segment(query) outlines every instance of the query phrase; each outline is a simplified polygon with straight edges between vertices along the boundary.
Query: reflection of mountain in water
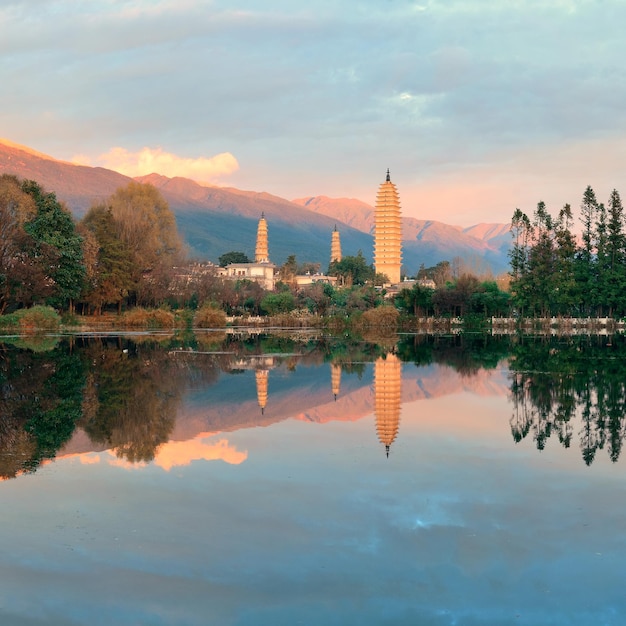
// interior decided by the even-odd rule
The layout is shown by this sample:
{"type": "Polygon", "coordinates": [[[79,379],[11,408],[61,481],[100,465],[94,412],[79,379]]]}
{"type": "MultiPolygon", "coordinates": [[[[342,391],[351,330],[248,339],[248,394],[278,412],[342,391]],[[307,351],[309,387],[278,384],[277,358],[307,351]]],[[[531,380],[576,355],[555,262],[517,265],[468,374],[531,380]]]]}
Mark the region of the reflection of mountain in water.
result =
{"type": "MultiPolygon", "coordinates": [[[[204,339],[201,349],[175,349],[168,338],[162,346],[150,337],[138,338],[72,339],[72,349],[63,341],[37,352],[16,346],[5,347],[0,367],[0,474],[6,477],[33,470],[60,451],[65,454],[111,449],[123,462],[153,462],[156,452],[176,442],[192,442],[197,438],[294,419],[320,423],[373,417],[375,433],[387,453],[401,434],[400,423],[402,403],[466,392],[479,395],[512,395],[514,410],[511,426],[515,442],[531,436],[542,450],[551,436],[568,448],[578,439],[584,461],[589,465],[603,448],[612,460],[619,458],[626,433],[626,337],[537,340],[526,338],[496,340],[485,336],[465,338],[405,336],[395,347],[330,339],[307,340],[278,337],[232,340],[225,336],[204,339]],[[511,354],[511,377],[501,365],[506,354],[511,354]]],[[[243,458],[239,453],[203,446],[205,458],[243,458]]],[[[185,456],[181,445],[175,454],[185,456]]]]}

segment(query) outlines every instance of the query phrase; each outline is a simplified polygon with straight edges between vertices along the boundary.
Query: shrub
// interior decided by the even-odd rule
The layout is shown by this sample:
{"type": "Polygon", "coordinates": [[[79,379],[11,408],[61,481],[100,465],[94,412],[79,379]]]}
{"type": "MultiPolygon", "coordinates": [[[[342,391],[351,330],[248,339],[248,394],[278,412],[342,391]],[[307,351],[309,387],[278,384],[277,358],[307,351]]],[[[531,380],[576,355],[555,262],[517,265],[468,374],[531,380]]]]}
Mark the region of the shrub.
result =
{"type": "Polygon", "coordinates": [[[175,324],[175,315],[170,311],[162,309],[157,309],[151,312],[150,317],[149,328],[173,328],[175,324]]]}
{"type": "Polygon", "coordinates": [[[18,320],[18,324],[20,331],[26,333],[42,331],[52,331],[60,329],[61,320],[60,316],[52,307],[46,306],[34,306],[30,308],[18,310],[15,314],[18,320]]]}
{"type": "Polygon", "coordinates": [[[399,316],[398,310],[392,306],[382,306],[365,311],[362,316],[361,321],[365,327],[388,328],[397,328],[399,316]]]}
{"type": "Polygon", "coordinates": [[[196,312],[193,319],[193,326],[197,328],[222,328],[226,326],[226,315],[223,310],[210,306],[204,306],[196,312]]]}
{"type": "Polygon", "coordinates": [[[175,316],[172,312],[161,309],[148,310],[138,307],[125,312],[121,319],[122,324],[127,327],[149,329],[173,328],[175,320],[175,316]]]}

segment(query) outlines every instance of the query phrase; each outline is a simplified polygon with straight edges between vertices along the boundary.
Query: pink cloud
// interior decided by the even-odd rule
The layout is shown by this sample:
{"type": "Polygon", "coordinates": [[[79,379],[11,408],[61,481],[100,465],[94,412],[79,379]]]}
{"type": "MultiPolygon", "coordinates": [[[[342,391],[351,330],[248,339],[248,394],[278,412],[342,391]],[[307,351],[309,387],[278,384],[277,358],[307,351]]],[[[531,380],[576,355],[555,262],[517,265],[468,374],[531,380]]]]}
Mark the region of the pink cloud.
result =
{"type": "Polygon", "coordinates": [[[213,183],[222,177],[227,176],[238,170],[239,166],[236,158],[230,153],[226,152],[210,157],[186,158],[164,151],[161,147],[153,148],[145,147],[137,152],[132,152],[120,147],[115,147],[93,159],[83,154],[74,156],[72,160],[75,164],[105,167],[131,177],[139,176],[156,173],[169,177],[184,177],[203,183],[213,183]]]}

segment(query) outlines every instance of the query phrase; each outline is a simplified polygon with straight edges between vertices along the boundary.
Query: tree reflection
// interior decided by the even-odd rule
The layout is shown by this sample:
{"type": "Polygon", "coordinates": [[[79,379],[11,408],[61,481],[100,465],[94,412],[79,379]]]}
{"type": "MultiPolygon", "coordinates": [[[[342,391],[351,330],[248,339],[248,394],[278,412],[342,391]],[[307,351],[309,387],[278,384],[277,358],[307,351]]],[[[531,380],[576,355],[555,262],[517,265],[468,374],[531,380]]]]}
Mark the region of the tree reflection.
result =
{"type": "Polygon", "coordinates": [[[81,425],[94,443],[101,443],[114,450],[117,456],[131,462],[147,462],[154,458],[158,446],[168,441],[175,422],[177,409],[183,391],[189,383],[189,363],[171,358],[168,351],[157,346],[139,345],[127,342],[120,344],[101,342],[91,344],[86,350],[94,366],[88,378],[83,401],[83,417],[81,425]]]}
{"type": "Polygon", "coordinates": [[[618,461],[624,441],[626,425],[626,360],[622,356],[626,341],[623,336],[607,337],[598,336],[540,339],[525,338],[514,347],[511,362],[511,392],[514,406],[511,421],[511,432],[516,443],[531,435],[539,450],[543,450],[549,438],[554,434],[566,449],[572,444],[576,419],[580,420],[581,426],[578,435],[582,458],[587,465],[591,465],[599,450],[607,450],[610,460],[618,461]]]}
{"type": "Polygon", "coordinates": [[[68,351],[63,345],[46,352],[35,352],[17,349],[5,345],[0,363],[0,475],[5,478],[13,477],[22,472],[34,471],[46,459],[53,458],[57,452],[69,439],[81,414],[82,393],[85,384],[86,364],[80,353],[68,351]]]}
{"type": "MultiPolygon", "coordinates": [[[[286,334],[248,333],[174,337],[86,338],[0,345],[0,476],[4,478],[35,470],[47,459],[51,459],[69,441],[76,427],[82,428],[94,444],[113,450],[118,457],[130,462],[149,462],[171,435],[183,395],[190,389],[215,384],[221,373],[254,368],[258,404],[264,409],[267,395],[267,370],[277,368],[290,373],[303,366],[313,367],[329,362],[331,369],[328,391],[336,399],[350,374],[361,379],[371,364],[379,363],[375,379],[377,392],[384,389],[381,363],[413,363],[419,367],[441,364],[468,378],[495,367],[508,357],[513,408],[510,425],[515,443],[531,437],[539,451],[544,449],[551,437],[567,448],[579,444],[583,461],[589,466],[603,449],[612,461],[618,461],[626,434],[626,359],[621,356],[626,348],[626,337],[575,337],[564,338],[494,337],[487,335],[403,335],[382,345],[348,336],[311,335],[300,331],[286,334]]],[[[396,421],[379,428],[388,446],[397,432],[396,421]]],[[[382,404],[376,404],[377,418],[383,415],[382,404]]],[[[298,384],[308,384],[304,375],[298,384]]]]}

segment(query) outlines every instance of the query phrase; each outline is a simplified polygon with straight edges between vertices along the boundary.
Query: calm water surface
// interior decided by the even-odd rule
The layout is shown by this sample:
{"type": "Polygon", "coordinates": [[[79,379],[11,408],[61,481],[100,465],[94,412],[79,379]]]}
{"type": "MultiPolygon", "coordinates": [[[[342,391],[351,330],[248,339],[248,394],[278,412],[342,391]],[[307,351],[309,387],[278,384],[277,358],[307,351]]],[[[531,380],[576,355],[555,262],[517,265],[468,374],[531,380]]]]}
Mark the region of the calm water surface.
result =
{"type": "Polygon", "coordinates": [[[188,341],[127,337],[62,340],[43,347],[7,342],[2,353],[0,525],[0,625],[165,624],[188,625],[397,624],[454,625],[559,624],[626,624],[626,570],[625,461],[619,456],[626,431],[624,375],[626,347],[616,340],[530,340],[516,343],[492,338],[404,338],[379,344],[293,338],[205,337],[188,341]]]}

